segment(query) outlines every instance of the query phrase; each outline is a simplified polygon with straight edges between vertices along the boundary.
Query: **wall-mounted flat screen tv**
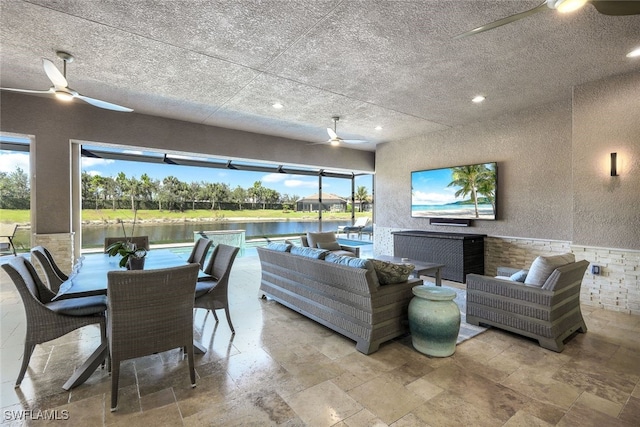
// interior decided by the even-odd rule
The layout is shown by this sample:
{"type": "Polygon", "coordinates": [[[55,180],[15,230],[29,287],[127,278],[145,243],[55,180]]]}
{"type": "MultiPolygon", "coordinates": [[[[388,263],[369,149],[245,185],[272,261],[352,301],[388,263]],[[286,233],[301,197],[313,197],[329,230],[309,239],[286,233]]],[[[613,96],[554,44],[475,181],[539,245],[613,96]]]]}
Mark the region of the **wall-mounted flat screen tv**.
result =
{"type": "Polygon", "coordinates": [[[496,220],[497,162],[486,163],[436,169],[415,171],[411,172],[411,185],[412,189],[411,198],[411,216],[427,218],[474,219],[496,220]]]}

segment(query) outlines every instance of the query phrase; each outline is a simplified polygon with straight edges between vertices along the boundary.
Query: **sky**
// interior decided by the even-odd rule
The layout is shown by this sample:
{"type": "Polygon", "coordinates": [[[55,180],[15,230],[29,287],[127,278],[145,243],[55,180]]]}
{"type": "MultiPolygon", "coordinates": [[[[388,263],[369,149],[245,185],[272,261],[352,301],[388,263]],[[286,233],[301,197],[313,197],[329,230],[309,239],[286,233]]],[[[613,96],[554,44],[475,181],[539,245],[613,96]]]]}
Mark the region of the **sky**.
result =
{"type": "MultiPolygon", "coordinates": [[[[254,182],[261,181],[263,187],[273,189],[282,195],[286,194],[304,197],[318,192],[318,178],[313,176],[241,171],[224,169],[191,167],[185,166],[99,159],[83,157],[82,162],[82,171],[94,175],[99,175],[107,177],[116,177],[119,172],[124,172],[129,178],[133,176],[139,178],[144,172],[153,179],[160,179],[172,175],[184,182],[207,182],[226,183],[233,189],[239,185],[245,189],[253,186],[254,182]]],[[[0,172],[12,173],[17,166],[28,172],[29,168],[29,157],[28,153],[0,150],[0,172]]],[[[351,179],[343,179],[323,177],[323,192],[336,194],[343,197],[349,197],[351,193],[351,179]]],[[[371,195],[372,181],[372,176],[356,177],[356,191],[358,186],[365,186],[371,195]]]]}
{"type": "MultiPolygon", "coordinates": [[[[447,187],[452,180],[452,168],[444,168],[438,169],[412,172],[412,205],[442,205],[462,200],[462,198],[456,198],[454,193],[462,187],[455,186],[447,187]]],[[[465,199],[470,199],[468,195],[465,199]]]]}
{"type": "Polygon", "coordinates": [[[438,170],[421,171],[412,173],[412,205],[439,205],[456,202],[455,194],[457,188],[446,186],[452,181],[451,169],[436,169],[438,170]]]}

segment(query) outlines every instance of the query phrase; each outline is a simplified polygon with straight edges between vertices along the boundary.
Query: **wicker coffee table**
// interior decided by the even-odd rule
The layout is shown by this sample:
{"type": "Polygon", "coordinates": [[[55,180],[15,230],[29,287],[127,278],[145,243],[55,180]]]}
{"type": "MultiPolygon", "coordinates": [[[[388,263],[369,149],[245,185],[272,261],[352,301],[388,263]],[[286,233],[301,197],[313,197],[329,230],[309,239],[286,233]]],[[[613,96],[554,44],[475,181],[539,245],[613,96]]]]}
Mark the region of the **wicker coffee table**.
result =
{"type": "Polygon", "coordinates": [[[434,273],[436,286],[441,286],[441,269],[446,265],[442,264],[425,262],[406,258],[382,255],[372,257],[375,259],[400,264],[413,264],[415,268],[414,269],[413,274],[417,277],[423,276],[429,273],[434,273]]]}

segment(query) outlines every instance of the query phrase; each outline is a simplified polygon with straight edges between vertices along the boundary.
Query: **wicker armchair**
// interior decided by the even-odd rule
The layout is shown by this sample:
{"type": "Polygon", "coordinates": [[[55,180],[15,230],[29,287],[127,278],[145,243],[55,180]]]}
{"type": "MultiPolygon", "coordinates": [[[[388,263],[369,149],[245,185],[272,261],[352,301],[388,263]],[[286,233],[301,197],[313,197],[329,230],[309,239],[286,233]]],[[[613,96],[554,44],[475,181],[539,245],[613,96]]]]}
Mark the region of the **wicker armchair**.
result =
{"type": "Polygon", "coordinates": [[[51,301],[55,294],[43,284],[31,263],[21,256],[13,259],[2,266],[13,282],[19,292],[25,308],[27,325],[22,364],[15,386],[19,386],[23,379],[31,357],[36,345],[50,341],[87,325],[96,324],[100,325],[102,339],[102,343],[106,342],[105,312],[107,308],[105,296],[84,297],[58,301],[51,301]]]}
{"type": "Polygon", "coordinates": [[[50,252],[44,246],[37,246],[31,249],[32,257],[34,257],[41,267],[46,277],[49,288],[56,294],[59,290],[60,286],[64,281],[68,280],[68,276],[59,268],[50,252]]]}
{"type": "Polygon", "coordinates": [[[538,340],[540,346],[560,353],[564,347],[564,340],[577,331],[585,333],[587,329],[580,308],[580,289],[582,280],[589,263],[583,260],[555,268],[541,287],[531,286],[510,280],[472,274],[467,274],[467,301],[466,322],[475,325],[484,324],[493,326],[538,340]]]}
{"type": "Polygon", "coordinates": [[[215,311],[217,309],[224,309],[230,329],[234,334],[235,332],[230,316],[228,297],[228,289],[230,272],[239,249],[238,247],[231,246],[222,244],[218,244],[215,248],[208,264],[204,271],[207,274],[211,276],[212,280],[198,282],[196,287],[195,302],[194,307],[211,310],[217,323],[219,321],[215,311]]]}
{"type": "MultiPolygon", "coordinates": [[[[150,249],[149,244],[149,236],[135,236],[126,238],[126,240],[136,245],[136,248],[142,248],[148,251],[150,249]]],[[[114,243],[124,241],[125,239],[124,237],[105,237],[104,244],[104,250],[106,253],[106,249],[114,243]]]]}
{"type": "Polygon", "coordinates": [[[193,306],[195,287],[199,269],[196,263],[183,266],[162,269],[126,271],[112,271],[108,273],[108,305],[107,324],[112,373],[111,411],[117,410],[119,373],[121,361],[178,348],[186,348],[190,374],[191,386],[195,387],[194,351],[193,344],[193,306]]]}
{"type": "Polygon", "coordinates": [[[195,243],[191,253],[187,261],[189,263],[197,263],[200,265],[200,269],[204,269],[204,263],[208,252],[213,242],[207,238],[199,238],[197,242],[195,243]]]}

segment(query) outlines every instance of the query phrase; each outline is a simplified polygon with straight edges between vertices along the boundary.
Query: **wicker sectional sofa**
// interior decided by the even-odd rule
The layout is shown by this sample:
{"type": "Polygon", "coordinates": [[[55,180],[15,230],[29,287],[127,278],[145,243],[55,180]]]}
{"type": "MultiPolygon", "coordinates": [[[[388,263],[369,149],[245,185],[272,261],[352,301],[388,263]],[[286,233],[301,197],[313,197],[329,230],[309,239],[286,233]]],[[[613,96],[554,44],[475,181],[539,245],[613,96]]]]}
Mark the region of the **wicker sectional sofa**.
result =
{"type": "Polygon", "coordinates": [[[280,251],[257,247],[262,269],[260,291],[262,296],[270,298],[343,335],[356,341],[356,349],[362,353],[369,354],[377,351],[381,343],[408,333],[408,305],[413,296],[412,288],[423,283],[418,279],[408,279],[403,282],[387,285],[380,285],[375,271],[371,268],[361,268],[342,265],[319,259],[314,259],[284,251],[280,251]]]}

